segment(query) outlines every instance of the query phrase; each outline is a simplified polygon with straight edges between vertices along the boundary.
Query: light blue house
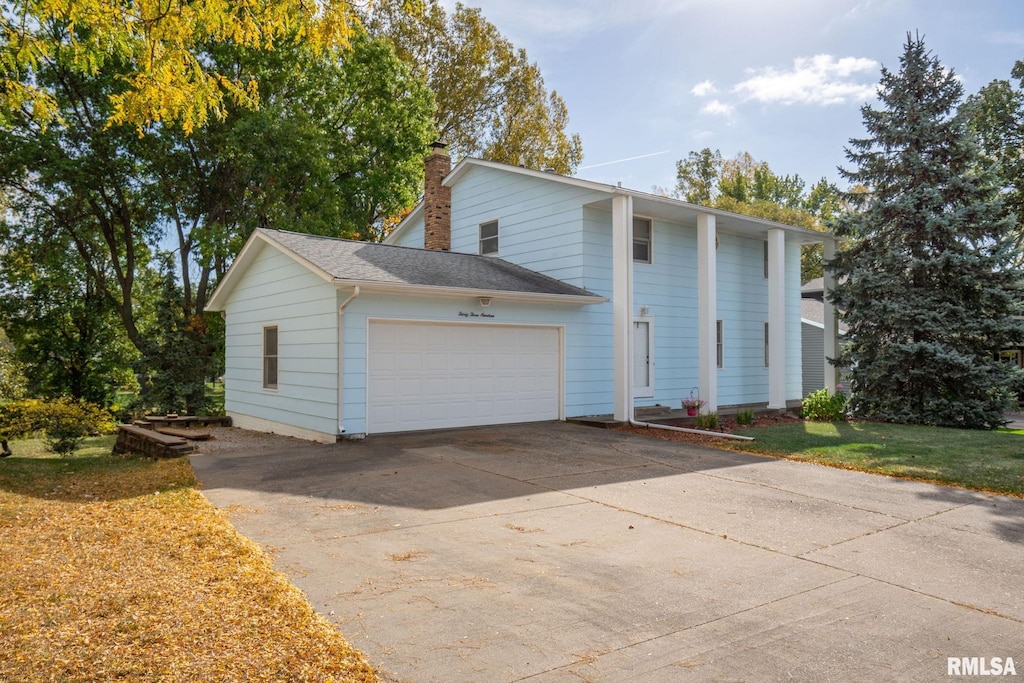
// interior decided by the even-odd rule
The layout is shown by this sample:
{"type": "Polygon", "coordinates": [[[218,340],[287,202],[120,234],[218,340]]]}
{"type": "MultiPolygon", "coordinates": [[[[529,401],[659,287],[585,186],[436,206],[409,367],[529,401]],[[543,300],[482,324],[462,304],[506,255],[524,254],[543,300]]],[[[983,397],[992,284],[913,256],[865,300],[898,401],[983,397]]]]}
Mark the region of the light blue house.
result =
{"type": "Polygon", "coordinates": [[[225,312],[227,331],[226,408],[238,426],[331,442],[340,436],[612,414],[621,421],[632,417],[634,406],[672,405],[693,393],[705,401],[704,412],[734,405],[780,409],[802,397],[800,246],[829,239],[820,233],[618,187],[479,159],[464,159],[453,169],[440,146],[427,158],[425,198],[381,245],[257,229],[214,294],[207,309],[225,312]]]}

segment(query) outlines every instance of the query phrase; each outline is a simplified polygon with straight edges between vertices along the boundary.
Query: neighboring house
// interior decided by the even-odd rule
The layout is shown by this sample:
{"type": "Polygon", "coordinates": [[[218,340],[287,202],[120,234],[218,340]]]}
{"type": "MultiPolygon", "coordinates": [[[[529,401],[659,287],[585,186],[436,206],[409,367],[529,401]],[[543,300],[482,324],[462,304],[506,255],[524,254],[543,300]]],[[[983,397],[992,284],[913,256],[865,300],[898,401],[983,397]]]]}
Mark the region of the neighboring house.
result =
{"type": "MultiPolygon", "coordinates": [[[[825,357],[825,316],[826,306],[830,306],[825,300],[824,278],[816,278],[804,283],[801,288],[802,368],[803,396],[826,387],[825,367],[821,360],[825,357]]],[[[838,335],[845,335],[848,327],[843,323],[838,322],[838,335]]]]}
{"type": "Polygon", "coordinates": [[[611,414],[622,421],[632,417],[634,406],[661,404],[675,407],[692,392],[707,402],[704,411],[737,405],[781,409],[802,398],[800,246],[829,239],[828,235],[600,183],[476,159],[464,159],[454,169],[439,145],[426,160],[425,198],[381,245],[257,229],[212,297],[208,309],[226,314],[226,408],[236,425],[330,442],[339,436],[611,414]]]}

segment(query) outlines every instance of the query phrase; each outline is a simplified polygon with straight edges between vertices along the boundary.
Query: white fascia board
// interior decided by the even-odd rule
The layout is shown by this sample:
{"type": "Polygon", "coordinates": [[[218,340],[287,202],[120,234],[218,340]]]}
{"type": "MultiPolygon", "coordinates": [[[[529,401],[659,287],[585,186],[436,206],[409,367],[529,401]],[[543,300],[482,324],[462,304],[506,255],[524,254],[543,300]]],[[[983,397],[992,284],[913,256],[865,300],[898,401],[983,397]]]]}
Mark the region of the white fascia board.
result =
{"type": "Polygon", "coordinates": [[[386,244],[395,244],[397,238],[406,228],[410,224],[420,217],[424,210],[424,202],[421,200],[412,210],[381,243],[386,244]]]}
{"type": "Polygon", "coordinates": [[[461,160],[442,182],[444,186],[453,186],[466,173],[473,167],[482,167],[570,185],[596,191],[610,193],[617,189],[613,186],[583,179],[496,162],[476,158],[466,157],[461,160]]]}
{"type": "Polygon", "coordinates": [[[360,280],[335,277],[332,281],[337,288],[348,288],[358,285],[363,293],[403,294],[407,295],[452,298],[470,298],[487,297],[495,300],[578,305],[590,305],[603,303],[608,301],[607,297],[524,292],[421,285],[360,280]]]}
{"type": "MultiPolygon", "coordinates": [[[[452,186],[473,167],[482,167],[568,185],[611,195],[626,195],[638,200],[654,202],[670,207],[692,212],[708,214],[733,222],[742,223],[758,230],[781,229],[792,235],[799,236],[801,243],[820,243],[835,239],[831,233],[817,231],[760,218],[700,205],[693,204],[673,198],[563,175],[481,159],[467,157],[462,159],[444,179],[443,185],[452,186]]],[[[719,231],[724,232],[721,225],[719,231]]]]}
{"type": "Polygon", "coordinates": [[[211,296],[204,310],[213,312],[225,310],[226,300],[253,259],[268,245],[273,247],[309,270],[328,283],[333,282],[333,276],[300,256],[275,240],[262,229],[256,228],[211,296]]]}
{"type": "MultiPolygon", "coordinates": [[[[824,323],[801,317],[801,323],[805,324],[824,330],[825,328],[824,323]]],[[[839,335],[845,335],[847,330],[840,329],[837,331],[839,335]]]]}
{"type": "MultiPolygon", "coordinates": [[[[693,204],[668,197],[622,188],[612,188],[613,193],[628,192],[636,198],[672,207],[715,216],[736,223],[745,224],[750,227],[763,230],[774,229],[781,229],[792,235],[797,235],[801,237],[801,243],[822,243],[826,241],[835,239],[831,233],[823,232],[777,222],[762,218],[746,215],[706,206],[693,204]]],[[[719,225],[719,232],[723,231],[719,225]]]]}

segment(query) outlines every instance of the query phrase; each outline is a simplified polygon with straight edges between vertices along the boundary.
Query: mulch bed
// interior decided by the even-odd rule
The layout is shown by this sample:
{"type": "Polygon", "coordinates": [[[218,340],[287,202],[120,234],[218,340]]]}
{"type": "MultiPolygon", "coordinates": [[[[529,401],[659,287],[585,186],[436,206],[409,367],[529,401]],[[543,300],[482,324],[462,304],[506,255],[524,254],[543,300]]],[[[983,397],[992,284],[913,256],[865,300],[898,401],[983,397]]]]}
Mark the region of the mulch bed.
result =
{"type": "MultiPolygon", "coordinates": [[[[717,437],[715,433],[731,433],[757,427],[768,427],[784,423],[801,422],[801,418],[790,412],[786,412],[779,415],[756,415],[753,425],[738,425],[734,418],[719,418],[719,429],[714,431],[708,430],[707,435],[643,427],[628,426],[621,427],[617,430],[639,435],[673,441],[719,447],[730,447],[735,445],[738,441],[717,437]]],[[[679,426],[689,428],[696,428],[691,424],[680,424],[679,426]]]]}

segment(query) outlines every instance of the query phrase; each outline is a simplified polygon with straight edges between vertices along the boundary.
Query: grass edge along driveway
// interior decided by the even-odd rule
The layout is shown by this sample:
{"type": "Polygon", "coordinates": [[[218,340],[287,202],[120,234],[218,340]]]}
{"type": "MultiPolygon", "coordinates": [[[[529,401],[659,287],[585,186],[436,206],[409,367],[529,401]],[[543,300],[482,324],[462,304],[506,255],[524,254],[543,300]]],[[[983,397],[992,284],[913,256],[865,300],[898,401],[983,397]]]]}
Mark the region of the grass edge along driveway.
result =
{"type": "Polygon", "coordinates": [[[736,430],[736,434],[755,437],[755,442],[730,441],[720,445],[737,450],[855,470],[1020,497],[1024,497],[1024,435],[1007,430],[983,431],[870,422],[842,422],[834,423],[805,421],[736,430]]]}
{"type": "Polygon", "coordinates": [[[109,456],[112,437],[93,439],[79,455],[63,459],[43,454],[37,442],[12,443],[16,455],[0,461],[0,642],[0,680],[106,681],[113,680],[378,681],[376,674],[327,619],[316,614],[302,593],[277,571],[261,548],[244,537],[200,493],[187,458],[152,462],[109,456]]]}

